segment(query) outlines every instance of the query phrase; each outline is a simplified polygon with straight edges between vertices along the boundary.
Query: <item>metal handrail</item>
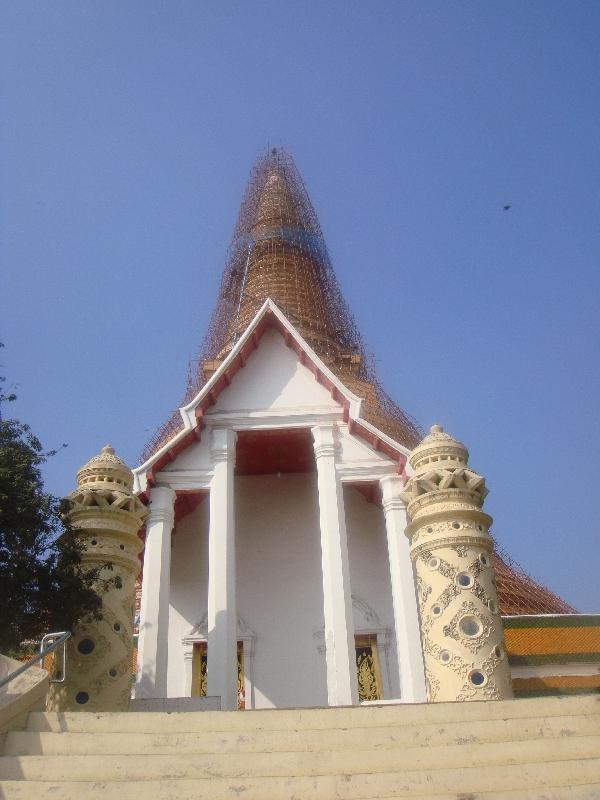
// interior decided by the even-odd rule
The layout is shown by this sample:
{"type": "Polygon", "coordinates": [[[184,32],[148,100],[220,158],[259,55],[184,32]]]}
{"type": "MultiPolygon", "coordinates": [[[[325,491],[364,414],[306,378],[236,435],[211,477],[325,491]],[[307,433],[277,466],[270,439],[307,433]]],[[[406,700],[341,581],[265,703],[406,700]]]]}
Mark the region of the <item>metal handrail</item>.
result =
{"type": "Polygon", "coordinates": [[[63,662],[62,677],[59,679],[50,679],[50,683],[61,683],[65,681],[66,675],[66,643],[72,634],[68,631],[45,634],[40,643],[40,652],[35,656],[4,678],[0,680],[0,689],[30,668],[32,666],[43,659],[59,647],[63,645],[63,662]],[[50,640],[50,644],[46,645],[47,640],[50,640]]]}

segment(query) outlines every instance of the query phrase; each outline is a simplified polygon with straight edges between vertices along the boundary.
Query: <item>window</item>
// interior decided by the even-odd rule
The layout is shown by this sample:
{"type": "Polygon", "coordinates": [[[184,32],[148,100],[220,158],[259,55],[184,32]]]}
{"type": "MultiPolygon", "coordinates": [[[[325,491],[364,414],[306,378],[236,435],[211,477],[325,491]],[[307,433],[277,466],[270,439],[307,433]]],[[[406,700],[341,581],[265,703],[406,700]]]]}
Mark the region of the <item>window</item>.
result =
{"type": "MultiPolygon", "coordinates": [[[[194,642],[192,666],[192,696],[198,696],[203,697],[207,696],[207,646],[206,642],[194,642]]],[[[243,646],[243,642],[238,642],[238,709],[242,710],[245,709],[245,686],[244,669],[243,646]]]]}
{"type": "Polygon", "coordinates": [[[359,695],[359,701],[368,701],[379,700],[383,698],[382,686],[376,634],[355,635],[356,664],[359,695]]]}

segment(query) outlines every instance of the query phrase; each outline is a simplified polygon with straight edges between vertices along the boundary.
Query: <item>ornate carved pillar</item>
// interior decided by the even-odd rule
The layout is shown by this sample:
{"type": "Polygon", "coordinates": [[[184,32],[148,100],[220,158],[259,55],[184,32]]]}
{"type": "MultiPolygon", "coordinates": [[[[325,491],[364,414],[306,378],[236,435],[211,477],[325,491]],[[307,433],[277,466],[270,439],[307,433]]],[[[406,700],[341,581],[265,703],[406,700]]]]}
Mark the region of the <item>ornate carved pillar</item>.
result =
{"type": "Polygon", "coordinates": [[[402,481],[399,476],[388,476],[380,480],[385,516],[395,629],[400,688],[400,697],[410,702],[425,702],[426,698],[422,648],[414,577],[409,546],[405,533],[406,523],[406,506],[401,497],[402,481]]]}
{"type": "Polygon", "coordinates": [[[236,432],[228,429],[215,429],[212,433],[211,451],[213,462],[213,475],[210,490],[208,616],[207,680],[209,696],[220,696],[222,710],[235,710],[238,706],[237,626],[236,593],[234,476],[236,432]]]}
{"type": "Polygon", "coordinates": [[[493,519],[481,510],[487,491],[484,478],[467,467],[468,450],[435,424],[430,432],[411,454],[410,462],[414,472],[402,494],[411,521],[406,530],[416,570],[428,699],[434,701],[505,699],[513,696],[510,672],[503,640],[503,628],[498,606],[492,557],[493,543],[488,531],[493,519]]]}
{"type": "Polygon", "coordinates": [[[138,675],[136,687],[136,697],[150,697],[163,698],[167,696],[168,648],[168,633],[170,593],[171,536],[174,523],[174,511],[175,493],[171,488],[154,486],[151,491],[149,515],[146,526],[146,533],[140,616],[138,652],[138,675]]]}
{"type": "Polygon", "coordinates": [[[352,604],[343,493],[342,487],[335,468],[336,431],[333,425],[322,425],[312,429],[317,468],[320,520],[326,657],[328,702],[330,706],[358,704],[358,691],[355,664],[355,654],[352,604]]]}
{"type": "Polygon", "coordinates": [[[51,684],[48,699],[48,710],[119,711],[128,709],[130,696],[133,647],[133,622],[135,598],[135,583],[140,567],[138,555],[143,545],[137,535],[147,514],[145,507],[132,493],[133,475],[126,465],[115,455],[112,447],[107,446],[77,472],[78,489],[68,497],[71,501],[70,522],[86,544],[82,559],[85,569],[109,562],[113,565],[112,571],[102,570],[98,580],[113,578],[113,586],[102,595],[102,605],[98,619],[83,619],[74,627],[72,640],[68,641],[66,679],[64,684],[51,684]]]}

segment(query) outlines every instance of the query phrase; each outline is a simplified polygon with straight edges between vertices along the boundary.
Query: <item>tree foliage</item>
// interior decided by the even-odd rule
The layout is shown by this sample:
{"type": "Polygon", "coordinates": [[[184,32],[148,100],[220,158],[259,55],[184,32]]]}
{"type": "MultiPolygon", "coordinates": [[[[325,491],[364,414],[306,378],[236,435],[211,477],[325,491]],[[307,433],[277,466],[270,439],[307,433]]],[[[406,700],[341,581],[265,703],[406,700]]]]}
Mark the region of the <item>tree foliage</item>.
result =
{"type": "Polygon", "coordinates": [[[82,561],[83,544],[64,516],[69,504],[45,492],[40,467],[56,451],[44,452],[41,443],[28,426],[13,419],[0,420],[0,620],[0,652],[16,652],[23,641],[40,639],[46,632],[70,630],[80,618],[97,613],[102,601],[97,591],[102,589],[101,570],[109,565],[88,569],[82,561]]]}

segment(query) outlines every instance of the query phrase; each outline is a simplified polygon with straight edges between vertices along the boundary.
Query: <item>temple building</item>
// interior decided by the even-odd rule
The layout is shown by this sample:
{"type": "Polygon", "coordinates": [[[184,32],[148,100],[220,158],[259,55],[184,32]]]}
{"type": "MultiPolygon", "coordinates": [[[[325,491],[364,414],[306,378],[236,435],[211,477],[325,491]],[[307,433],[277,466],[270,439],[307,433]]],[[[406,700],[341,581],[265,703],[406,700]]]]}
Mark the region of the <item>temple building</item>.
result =
{"type": "Polygon", "coordinates": [[[0,655],[0,796],[7,800],[153,797],[162,800],[386,798],[585,800],[600,797],[600,709],[594,693],[600,692],[600,615],[580,615],[497,552],[484,506],[488,488],[466,446],[436,423],[425,433],[383,391],[340,292],[313,207],[290,156],[278,148],[258,159],[242,204],[212,321],[181,406],[151,441],[139,467],[132,472],[109,444],[79,469],[67,512],[83,546],[83,562],[97,569],[101,611],[45,638],[48,671],[0,655]]]}
{"type": "Polygon", "coordinates": [[[437,426],[427,435],[382,389],[336,279],[315,212],[292,158],[279,148],[260,156],[253,170],[234,231],[215,311],[181,406],[150,442],[134,475],[134,490],[147,506],[137,649],[136,698],[219,696],[222,709],[306,707],[392,701],[418,702],[435,699],[440,670],[453,663],[459,679],[454,699],[487,699],[570,688],[599,688],[598,671],[562,669],[600,647],[597,619],[584,617],[493,550],[488,531],[491,520],[481,509],[486,490],[483,478],[469,467],[467,449],[437,426]],[[424,513],[461,533],[436,544],[442,555],[415,541],[437,528],[419,520],[424,513]],[[462,502],[460,520],[439,497],[435,509],[421,509],[420,492],[450,488],[462,502]],[[560,665],[536,673],[536,663],[560,665]],[[464,623],[465,636],[451,638],[464,623]]]}

